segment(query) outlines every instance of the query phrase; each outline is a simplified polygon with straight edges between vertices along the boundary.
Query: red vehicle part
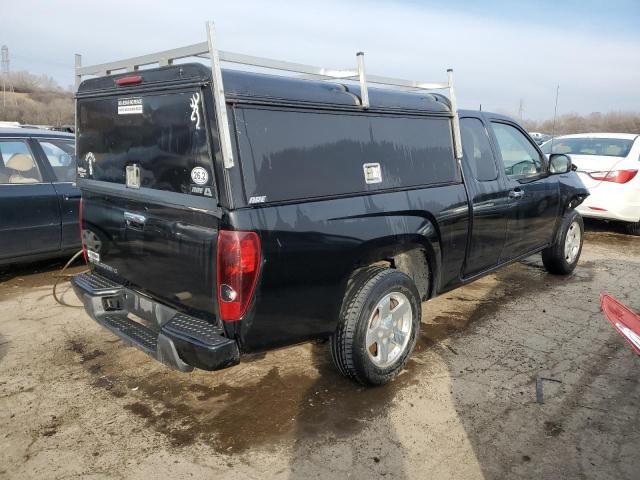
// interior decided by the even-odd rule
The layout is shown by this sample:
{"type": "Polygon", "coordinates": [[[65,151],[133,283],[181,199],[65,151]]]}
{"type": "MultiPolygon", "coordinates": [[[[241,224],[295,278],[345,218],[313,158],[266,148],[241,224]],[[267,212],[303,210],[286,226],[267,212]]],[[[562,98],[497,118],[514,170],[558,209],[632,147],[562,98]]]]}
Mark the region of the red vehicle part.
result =
{"type": "Polygon", "coordinates": [[[606,293],[601,293],[601,308],[606,318],[612,325],[625,339],[632,347],[636,353],[640,355],[640,315],[638,315],[627,307],[619,302],[614,298],[606,293]]]}

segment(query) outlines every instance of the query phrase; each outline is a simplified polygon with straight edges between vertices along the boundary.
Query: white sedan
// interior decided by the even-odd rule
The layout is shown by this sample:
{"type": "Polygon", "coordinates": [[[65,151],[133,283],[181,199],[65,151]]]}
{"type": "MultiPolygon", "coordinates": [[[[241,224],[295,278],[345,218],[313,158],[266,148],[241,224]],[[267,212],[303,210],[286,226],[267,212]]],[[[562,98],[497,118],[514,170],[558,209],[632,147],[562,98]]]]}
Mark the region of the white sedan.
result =
{"type": "Polygon", "coordinates": [[[577,167],[577,171],[581,179],[590,192],[590,196],[576,209],[582,216],[587,217],[625,222],[629,233],[640,235],[640,136],[635,134],[607,133],[591,133],[559,136],[540,146],[545,154],[562,153],[570,155],[573,164],[577,167]]]}

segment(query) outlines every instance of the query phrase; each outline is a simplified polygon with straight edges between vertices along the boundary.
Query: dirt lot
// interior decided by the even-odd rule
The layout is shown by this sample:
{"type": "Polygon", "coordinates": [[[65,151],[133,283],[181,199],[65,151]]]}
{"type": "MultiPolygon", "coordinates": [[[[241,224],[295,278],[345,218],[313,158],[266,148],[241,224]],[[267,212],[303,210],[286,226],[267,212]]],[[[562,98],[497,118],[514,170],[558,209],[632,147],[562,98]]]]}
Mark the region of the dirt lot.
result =
{"type": "MultiPolygon", "coordinates": [[[[421,338],[406,371],[388,387],[364,390],[333,373],[324,345],[302,345],[246,359],[240,366],[222,372],[182,374],[171,371],[124,344],[89,320],[80,308],[65,308],[55,303],[50,290],[59,264],[23,267],[0,277],[0,478],[334,478],[384,476],[388,478],[638,478],[640,437],[640,361],[599,313],[598,294],[605,289],[635,309],[640,311],[640,239],[605,231],[588,232],[581,262],[573,277],[560,278],[547,275],[536,257],[425,304],[421,338]],[[556,379],[543,381],[544,404],[536,404],[536,377],[556,379]]],[[[73,292],[65,291],[64,300],[77,305],[73,292]]]]}

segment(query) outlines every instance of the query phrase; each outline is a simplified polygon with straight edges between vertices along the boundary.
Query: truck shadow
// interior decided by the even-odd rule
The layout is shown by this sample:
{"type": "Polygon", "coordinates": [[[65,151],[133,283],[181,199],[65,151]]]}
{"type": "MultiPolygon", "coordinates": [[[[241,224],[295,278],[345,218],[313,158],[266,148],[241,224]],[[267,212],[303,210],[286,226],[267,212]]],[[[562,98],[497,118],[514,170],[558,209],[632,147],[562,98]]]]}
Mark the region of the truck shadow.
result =
{"type": "Polygon", "coordinates": [[[330,467],[326,472],[335,477],[353,478],[377,477],[406,478],[404,465],[407,453],[388,414],[396,395],[409,385],[414,384],[413,374],[407,371],[390,384],[380,387],[364,387],[342,377],[334,368],[329,357],[328,345],[314,345],[312,351],[312,361],[319,375],[303,394],[308,404],[297,413],[293,435],[295,439],[289,463],[289,479],[304,480],[314,477],[325,468],[330,467]]]}

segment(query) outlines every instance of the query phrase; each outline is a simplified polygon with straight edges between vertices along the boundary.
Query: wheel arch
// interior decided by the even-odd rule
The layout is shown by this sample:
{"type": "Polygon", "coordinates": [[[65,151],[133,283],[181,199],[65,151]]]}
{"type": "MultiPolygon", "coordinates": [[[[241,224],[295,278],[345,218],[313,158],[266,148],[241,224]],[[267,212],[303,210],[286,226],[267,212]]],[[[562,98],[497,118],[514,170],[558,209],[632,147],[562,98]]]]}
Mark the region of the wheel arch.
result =
{"type": "Polygon", "coordinates": [[[417,234],[405,234],[405,235],[385,237],[367,243],[362,246],[354,264],[352,276],[364,268],[377,264],[384,264],[408,275],[414,282],[420,294],[421,299],[425,300],[434,296],[438,284],[441,261],[440,260],[440,242],[429,239],[417,234]]]}

